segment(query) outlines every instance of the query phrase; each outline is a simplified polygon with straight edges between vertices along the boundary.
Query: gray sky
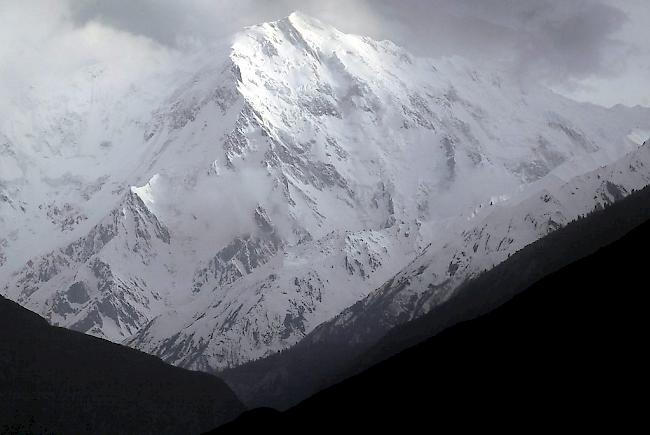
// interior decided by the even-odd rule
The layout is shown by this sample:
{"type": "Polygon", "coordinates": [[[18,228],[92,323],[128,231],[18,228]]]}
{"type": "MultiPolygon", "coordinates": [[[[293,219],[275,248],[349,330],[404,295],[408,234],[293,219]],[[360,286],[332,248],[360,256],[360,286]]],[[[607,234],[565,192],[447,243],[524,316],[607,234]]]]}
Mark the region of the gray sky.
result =
{"type": "Polygon", "coordinates": [[[105,61],[123,62],[125,51],[154,64],[167,53],[180,50],[188,43],[206,43],[226,36],[247,25],[283,17],[297,9],[327,21],[347,32],[366,34],[379,39],[391,39],[418,54],[434,56],[456,54],[481,62],[496,61],[504,62],[523,79],[540,80],[557,90],[578,99],[608,105],[620,103],[650,105],[650,1],[643,0],[183,0],[0,0],[0,74],[23,78],[46,62],[50,70],[64,69],[98,56],[105,61]],[[88,47],[90,36],[99,47],[88,47]],[[63,60],[59,52],[66,49],[63,60]]]}

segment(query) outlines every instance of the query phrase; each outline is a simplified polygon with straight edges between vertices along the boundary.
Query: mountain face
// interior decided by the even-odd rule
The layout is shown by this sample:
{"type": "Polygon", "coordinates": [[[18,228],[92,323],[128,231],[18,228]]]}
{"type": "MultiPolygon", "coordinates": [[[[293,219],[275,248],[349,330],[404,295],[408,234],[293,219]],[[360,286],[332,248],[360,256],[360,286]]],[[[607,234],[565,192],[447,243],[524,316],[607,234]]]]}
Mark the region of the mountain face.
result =
{"type": "MultiPolygon", "coordinates": [[[[396,302],[402,299],[401,291],[413,293],[412,283],[420,284],[421,288],[431,290],[426,284],[427,271],[434,269],[436,263],[422,263],[411,271],[410,280],[399,286],[392,280],[373,294],[332,320],[321,325],[295,346],[287,351],[222,372],[221,375],[249,407],[273,407],[277,409],[287,409],[328,386],[333,385],[405,349],[429,338],[454,325],[488,313],[543,278],[617,240],[639,225],[650,220],[650,185],[617,201],[609,200],[600,207],[515,252],[494,268],[474,274],[454,287],[448,287],[445,299],[429,305],[429,310],[408,320],[410,309],[402,309],[396,302]],[[358,308],[366,304],[365,311],[358,308]],[[389,288],[392,293],[383,293],[389,288]]],[[[625,164],[638,168],[646,165],[630,156],[614,167],[600,170],[582,179],[602,180],[606,172],[620,174],[625,164]]],[[[560,190],[578,193],[584,186],[577,183],[565,186],[560,190]]],[[[401,274],[409,276],[407,267],[401,274]]],[[[628,256],[641,255],[630,252],[628,256]]],[[[429,274],[429,280],[436,279],[429,274]]],[[[420,297],[427,297],[424,291],[420,297]]]]}
{"type": "Polygon", "coordinates": [[[146,269],[160,266],[156,260],[159,252],[164,252],[170,242],[170,233],[146,207],[135,193],[126,194],[123,204],[81,238],[62,248],[28,263],[15,277],[15,282],[5,285],[5,291],[10,294],[11,289],[20,289],[20,293],[14,294],[16,301],[30,308],[36,303],[34,296],[42,294],[55,295],[44,303],[48,308],[46,313],[48,320],[55,324],[66,324],[73,329],[101,336],[118,337],[121,332],[134,333],[148,320],[145,313],[155,307],[162,298],[155,288],[150,288],[144,280],[136,278],[146,269]],[[132,270],[115,270],[112,266],[127,251],[135,263],[132,270]]]}
{"type": "MultiPolygon", "coordinates": [[[[552,187],[548,186],[531,195],[528,191],[522,198],[513,198],[480,211],[470,226],[442,241],[439,249],[428,248],[410,264],[375,291],[331,320],[323,323],[285,354],[221,373],[223,377],[249,406],[271,406],[284,409],[313,394],[324,386],[334,384],[343,373],[350,371],[351,362],[373,346],[386,334],[403,324],[429,314],[445,319],[448,312],[457,313],[470,310],[475,302],[467,299],[459,309],[455,301],[464,286],[510,258],[535,241],[546,239],[557,230],[587,214],[619,202],[633,192],[650,185],[650,142],[613,164],[552,187]]],[[[532,271],[554,270],[529,259],[528,263],[520,265],[522,278],[532,271]]],[[[511,282],[485,292],[495,297],[515,285],[511,282]]],[[[556,263],[572,257],[572,252],[546,253],[545,256],[557,255],[556,263]]],[[[616,234],[616,227],[609,231],[616,234]]]]}
{"type": "Polygon", "coordinates": [[[168,365],[156,358],[134,350],[76,332],[50,326],[44,319],[8,300],[0,297],[0,429],[1,433],[152,434],[177,434],[200,433],[236,418],[245,408],[228,387],[220,379],[204,373],[191,372],[168,365]]]}
{"type": "Polygon", "coordinates": [[[391,43],[343,33],[299,13],[288,18],[245,29],[226,48],[216,47],[189,56],[182,68],[161,71],[125,89],[111,89],[112,72],[100,65],[81,70],[64,88],[79,91],[26,97],[15,114],[0,123],[0,278],[2,294],[60,325],[139,348],[180,366],[215,371],[266,356],[296,344],[317,327],[347,309],[335,322],[355,324],[364,305],[372,317],[381,306],[390,308],[382,329],[423,313],[447,297],[461,282],[570,220],[647,183],[645,166],[620,166],[620,172],[602,174],[610,184],[584,175],[637,151],[639,162],[646,163],[637,137],[650,130],[650,109],[604,108],[574,102],[533,84],[524,85],[502,72],[484,70],[460,58],[420,59],[391,43]],[[561,189],[582,175],[584,194],[561,189]],[[501,212],[487,213],[508,198],[501,212]]]}
{"type": "MultiPolygon", "coordinates": [[[[592,211],[604,208],[624,198],[636,190],[642,189],[650,184],[650,141],[636,151],[610,165],[576,177],[565,183],[551,184],[532,194],[528,193],[478,211],[474,224],[442,242],[442,249],[427,249],[415,260],[382,287],[332,321],[331,325],[358,332],[349,335],[354,339],[362,340],[365,329],[357,324],[378,326],[376,330],[386,330],[406,321],[417,317],[446,302],[456,289],[482,272],[492,268],[526,246],[592,211]]],[[[324,326],[318,334],[327,334],[324,326]]]]}
{"type": "Polygon", "coordinates": [[[483,430],[487,428],[520,430],[533,425],[537,428],[613,429],[632,428],[644,419],[644,408],[628,390],[635,387],[645,371],[642,347],[647,323],[645,295],[639,284],[645,281],[645,252],[650,241],[650,189],[646,189],[627,200],[575,223],[528,247],[465,288],[465,298],[455,306],[476,314],[441,332],[436,324],[450,313],[438,312],[396,329],[377,346],[386,351],[410,342],[403,351],[338,384],[319,392],[283,413],[260,409],[247,412],[235,421],[211,432],[217,434],[251,432],[257,430],[280,430],[284,433],[304,433],[304,429],[318,421],[321,430],[351,430],[380,431],[389,428],[418,431],[425,427],[483,430]],[[529,264],[560,263],[595,248],[607,239],[616,241],[546,276],[520,288],[524,281],[518,276],[539,272],[529,264]],[[487,305],[509,293],[508,300],[501,300],[499,308],[487,305]]]}

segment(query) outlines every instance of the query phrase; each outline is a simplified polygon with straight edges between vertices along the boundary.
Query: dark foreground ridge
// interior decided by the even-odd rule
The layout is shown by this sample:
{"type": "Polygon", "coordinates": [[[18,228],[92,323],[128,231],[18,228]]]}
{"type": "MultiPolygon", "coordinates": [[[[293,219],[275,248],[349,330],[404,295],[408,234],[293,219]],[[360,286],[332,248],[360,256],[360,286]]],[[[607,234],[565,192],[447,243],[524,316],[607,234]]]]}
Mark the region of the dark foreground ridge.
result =
{"type": "Polygon", "coordinates": [[[51,326],[41,317],[4,298],[0,298],[0,433],[115,434],[141,434],[154,433],[185,434],[200,433],[230,420],[242,412],[243,406],[231,390],[219,379],[211,375],[183,370],[165,364],[159,359],[131,349],[79,333],[51,326]]]}
{"type": "MultiPolygon", "coordinates": [[[[265,409],[251,411],[212,433],[238,433],[258,429],[295,433],[307,430],[385,429],[389,427],[417,427],[433,430],[452,425],[456,429],[487,427],[509,427],[521,430],[539,429],[622,429],[632,426],[644,416],[640,398],[644,393],[640,381],[647,368],[644,349],[647,338],[646,292],[648,288],[648,250],[650,246],[650,222],[646,222],[614,243],[545,277],[489,313],[455,325],[312,397],[283,413],[265,409]]],[[[561,257],[592,243],[598,232],[608,228],[604,223],[619,224],[638,218],[640,208],[650,208],[646,191],[636,194],[623,208],[614,206],[558,232],[551,241],[539,243],[527,251],[531,257],[517,255],[502,266],[487,273],[464,289],[458,300],[466,304],[482,289],[489,290],[516,282],[515,275],[525,277],[530,274],[522,260],[536,258],[533,254],[561,257]],[[581,243],[577,236],[587,234],[581,243]]],[[[437,318],[445,313],[437,312],[391,332],[363,358],[372,359],[415,342],[440,327],[437,318]]],[[[479,300],[488,304],[501,302],[487,297],[479,300]]],[[[508,295],[508,289],[501,289],[500,295],[508,295]]],[[[546,258],[550,263],[561,259],[546,258]]]]}

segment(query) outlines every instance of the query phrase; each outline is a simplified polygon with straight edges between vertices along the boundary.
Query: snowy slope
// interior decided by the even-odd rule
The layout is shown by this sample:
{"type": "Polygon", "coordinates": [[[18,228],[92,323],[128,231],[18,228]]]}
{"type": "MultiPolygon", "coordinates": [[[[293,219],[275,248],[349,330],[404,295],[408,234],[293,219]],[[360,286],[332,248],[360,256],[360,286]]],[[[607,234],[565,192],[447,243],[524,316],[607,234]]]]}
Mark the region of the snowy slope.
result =
{"type": "Polygon", "coordinates": [[[408,258],[410,228],[400,228],[393,234],[370,232],[346,235],[346,247],[338,247],[341,235],[333,233],[318,243],[319,252],[309,244],[294,252],[285,253],[279,264],[269,264],[235,284],[221,289],[205,300],[197,299],[197,305],[186,312],[175,311],[157,318],[127,343],[176,365],[202,370],[217,370],[269,355],[275,350],[289,347],[303,337],[318,342],[328,335],[345,336],[351,341],[367,342],[380,336],[394,326],[419,316],[447,300],[460,285],[485,270],[489,270],[522,248],[583,215],[623,198],[632,191],[650,185],[650,142],[615,163],[564,182],[560,180],[547,180],[544,187],[532,185],[501,202],[491,201],[450,227],[428,246],[403,270],[392,275],[399,262],[374,274],[370,280],[364,281],[364,268],[380,265],[391,257],[408,258]],[[351,289],[331,300],[336,288],[351,289]],[[328,322],[342,305],[352,306],[328,322]],[[364,291],[378,288],[363,300],[364,291]]]}
{"type": "Polygon", "coordinates": [[[623,198],[633,191],[650,185],[650,140],[636,150],[610,165],[576,177],[568,182],[559,182],[538,190],[534,187],[505,202],[487,205],[469,220],[464,229],[435,241],[414,261],[366,298],[343,312],[331,321],[322,325],[308,339],[316,343],[331,335],[346,336],[351,342],[370,343],[395,326],[420,316],[448,300],[463,283],[502,262],[522,248],[574,220],[623,198]]]}
{"type": "Polygon", "coordinates": [[[343,33],[299,13],[285,19],[248,28],[234,37],[231,44],[187,55],[184,65],[172,65],[125,89],[113,89],[110,68],[98,66],[82,70],[63,88],[67,92],[27,98],[15,115],[0,123],[0,280],[2,293],[61,325],[130,344],[183,366],[207,369],[234,365],[291,346],[320,324],[365,297],[412,261],[432,241],[458,233],[458,216],[469,217],[481,205],[530,192],[526,185],[552,186],[612,162],[638,147],[638,137],[650,129],[650,109],[605,108],[573,102],[534,84],[522,84],[497,71],[480,70],[461,58],[420,59],[391,43],[343,33]]]}
{"type": "Polygon", "coordinates": [[[137,195],[129,192],[121,205],[83,237],[62,248],[42,257],[32,260],[8,283],[4,285],[3,293],[30,309],[42,312],[50,322],[118,340],[134,333],[149,320],[144,314],[160,304],[163,298],[158,289],[149,287],[147,278],[162,273],[161,257],[165,260],[169,251],[170,236],[168,231],[145,206],[137,195]]]}
{"type": "Polygon", "coordinates": [[[401,269],[406,258],[411,258],[416,254],[408,226],[401,225],[382,230],[366,230],[357,232],[335,231],[316,241],[289,248],[252,273],[231,284],[216,287],[212,291],[200,293],[193,303],[161,315],[136,334],[127,344],[158,356],[173,364],[200,370],[215,370],[263,357],[280,349],[290,347],[321,323],[332,318],[342,310],[365,296],[370,289],[376,288],[401,269]]]}

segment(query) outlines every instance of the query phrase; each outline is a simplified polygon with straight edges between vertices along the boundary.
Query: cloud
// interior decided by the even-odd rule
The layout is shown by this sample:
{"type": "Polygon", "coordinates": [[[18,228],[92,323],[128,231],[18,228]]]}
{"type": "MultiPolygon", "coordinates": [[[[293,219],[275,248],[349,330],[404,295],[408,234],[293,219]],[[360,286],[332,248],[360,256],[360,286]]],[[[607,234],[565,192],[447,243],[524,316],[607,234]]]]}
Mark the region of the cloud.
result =
{"type": "Polygon", "coordinates": [[[18,2],[10,0],[0,0],[0,41],[11,41],[0,45],[0,116],[18,107],[29,107],[57,93],[65,94],[77,75],[98,65],[102,68],[104,85],[110,87],[107,91],[126,88],[144,75],[152,73],[173,61],[174,50],[150,38],[129,32],[92,20],[81,23],[75,22],[72,15],[74,0],[22,0],[18,2]]]}
{"type": "Polygon", "coordinates": [[[489,57],[515,54],[522,70],[541,72],[550,77],[583,76],[611,71],[614,63],[607,61],[613,57],[619,62],[625,45],[612,39],[612,34],[621,28],[626,19],[625,13],[617,7],[594,0],[580,0],[568,2],[563,0],[404,0],[397,2],[390,0],[299,0],[256,0],[231,1],[225,0],[192,0],[181,2],[169,0],[80,0],[74,3],[73,17],[80,24],[95,20],[135,34],[140,34],[172,46],[188,36],[207,39],[231,33],[243,26],[284,16],[296,8],[321,17],[349,31],[397,40],[415,50],[434,55],[460,52],[465,55],[489,57]]]}
{"type": "Polygon", "coordinates": [[[178,178],[170,174],[156,174],[142,191],[147,191],[143,196],[148,205],[165,224],[174,229],[177,236],[201,240],[200,246],[207,250],[201,255],[213,255],[215,247],[223,247],[235,238],[248,234],[257,227],[253,212],[259,206],[263,206],[276,229],[286,236],[290,236],[289,208],[280,190],[275,188],[274,180],[265,168],[261,167],[241,169],[237,172],[227,171],[213,177],[198,177],[192,180],[178,178]]]}
{"type": "Polygon", "coordinates": [[[621,29],[627,18],[622,10],[600,3],[583,1],[574,3],[572,7],[567,7],[567,3],[546,3],[546,8],[534,10],[531,14],[525,17],[524,23],[529,30],[518,44],[521,66],[531,72],[557,80],[568,77],[573,78],[583,78],[595,75],[616,73],[625,63],[626,55],[631,47],[613,37],[621,29]]]}
{"type": "Polygon", "coordinates": [[[23,55],[30,52],[51,63],[58,70],[95,56],[111,62],[109,44],[119,45],[117,51],[124,50],[143,55],[146,48],[158,56],[166,50],[172,52],[183,49],[189,43],[209,44],[213,41],[223,39],[245,26],[282,17],[297,9],[327,21],[347,32],[366,34],[378,39],[391,39],[418,54],[433,56],[457,54],[479,62],[498,62],[524,78],[541,81],[559,88],[576,89],[587,82],[644,70],[640,64],[650,57],[640,49],[650,37],[650,27],[638,21],[637,12],[648,7],[644,0],[310,0],[103,0],[0,0],[0,35],[4,40],[17,41],[19,48],[9,48],[17,44],[4,44],[0,49],[0,60],[9,59],[17,75],[21,75],[21,68],[33,69],[38,61],[23,55]],[[109,41],[98,53],[89,52],[86,32],[93,28],[102,30],[109,41]],[[67,47],[63,61],[52,54],[57,50],[64,50],[62,42],[76,38],[80,41],[78,49],[67,47]],[[630,21],[637,23],[632,32],[628,29],[630,21]]]}

